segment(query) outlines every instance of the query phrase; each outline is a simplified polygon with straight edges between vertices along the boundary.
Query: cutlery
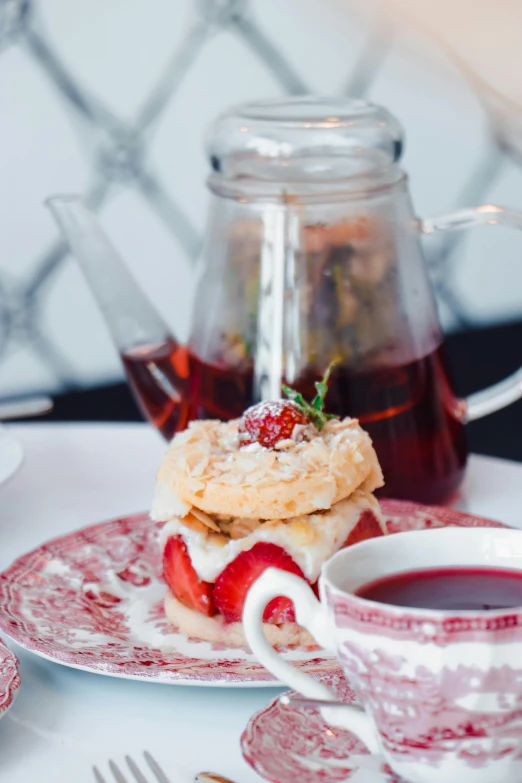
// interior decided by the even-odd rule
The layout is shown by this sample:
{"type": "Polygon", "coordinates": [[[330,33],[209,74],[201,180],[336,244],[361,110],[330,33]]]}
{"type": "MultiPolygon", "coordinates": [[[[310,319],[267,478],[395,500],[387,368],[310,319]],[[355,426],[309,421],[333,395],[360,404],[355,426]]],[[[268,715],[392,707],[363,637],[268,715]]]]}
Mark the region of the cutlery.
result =
{"type": "Polygon", "coordinates": [[[13,401],[12,402],[0,403],[0,421],[18,418],[22,418],[39,415],[49,412],[53,407],[53,402],[49,397],[43,396],[13,401]]]}
{"type": "MultiPolygon", "coordinates": [[[[133,780],[137,783],[149,783],[149,780],[156,781],[159,783],[171,783],[157,762],[146,750],[143,755],[148,766],[154,777],[148,778],[141,772],[138,766],[130,756],[125,756],[125,760],[132,774],[131,778],[125,776],[117,765],[113,760],[109,760],[109,768],[116,783],[132,783],[133,780]]],[[[97,783],[107,783],[106,779],[100,772],[96,766],[93,766],[94,777],[97,783]]]]}
{"type": "MultiPolygon", "coordinates": [[[[148,783],[149,779],[141,772],[138,766],[131,757],[127,755],[125,760],[134,778],[127,778],[113,760],[109,760],[109,767],[116,783],[132,783],[132,779],[138,783],[148,783]]],[[[147,750],[143,754],[148,766],[152,772],[157,783],[171,783],[158,763],[147,750]]],[[[199,772],[195,778],[195,783],[234,783],[231,780],[213,772],[199,772]]],[[[97,783],[106,783],[106,780],[95,765],[93,767],[93,773],[97,783]]]]}

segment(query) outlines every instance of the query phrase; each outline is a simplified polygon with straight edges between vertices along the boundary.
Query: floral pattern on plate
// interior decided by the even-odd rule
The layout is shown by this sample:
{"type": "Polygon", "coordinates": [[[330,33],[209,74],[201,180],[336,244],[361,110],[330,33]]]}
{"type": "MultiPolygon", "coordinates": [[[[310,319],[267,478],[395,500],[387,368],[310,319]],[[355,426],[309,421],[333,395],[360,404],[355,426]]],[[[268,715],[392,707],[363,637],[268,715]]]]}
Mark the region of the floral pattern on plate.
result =
{"type": "MultiPolygon", "coordinates": [[[[145,513],[95,525],[54,540],[21,557],[0,576],[0,628],[23,647],[41,656],[69,666],[108,675],[167,683],[236,686],[271,686],[275,680],[248,652],[188,639],[167,623],[163,610],[164,585],[161,578],[161,559],[157,539],[161,524],[151,522],[145,513]]],[[[449,509],[430,508],[397,501],[382,501],[390,532],[448,525],[472,526],[498,524],[449,509]]],[[[318,651],[287,650],[285,655],[315,677],[340,672],[337,660],[318,651]]]]}
{"type": "Polygon", "coordinates": [[[21,683],[19,671],[19,665],[18,660],[14,653],[7,648],[4,643],[0,640],[0,718],[3,717],[12,705],[16,696],[21,683]]]}
{"type": "MultiPolygon", "coordinates": [[[[257,773],[272,783],[345,783],[401,783],[399,778],[394,774],[381,756],[372,756],[358,738],[346,730],[329,726],[315,709],[292,705],[281,705],[277,698],[251,718],[241,738],[241,747],[244,758],[257,773]]],[[[340,700],[352,703],[356,700],[342,673],[322,678],[321,681],[328,685],[340,700]]]]}

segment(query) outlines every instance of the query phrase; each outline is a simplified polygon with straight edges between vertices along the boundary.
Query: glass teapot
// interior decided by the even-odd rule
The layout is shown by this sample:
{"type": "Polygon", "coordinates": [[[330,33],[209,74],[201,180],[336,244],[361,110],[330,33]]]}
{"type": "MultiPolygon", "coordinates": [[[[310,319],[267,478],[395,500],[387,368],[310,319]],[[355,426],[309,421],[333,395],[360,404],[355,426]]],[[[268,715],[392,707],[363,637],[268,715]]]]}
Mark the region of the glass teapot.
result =
{"type": "Polygon", "coordinates": [[[212,198],[200,277],[195,298],[191,336],[187,345],[179,344],[124,266],[93,217],[77,196],[56,196],[48,202],[99,303],[121,355],[131,387],[146,417],[168,438],[195,418],[235,418],[256,401],[280,398],[282,382],[310,397],[325,368],[334,361],[326,403],[328,412],[357,417],[373,439],[384,472],[386,496],[438,503],[454,492],[464,473],[467,455],[464,423],[503,407],[522,396],[522,371],[466,400],[458,400],[452,390],[435,303],[419,242],[423,234],[487,224],[522,227],[522,214],[491,205],[459,211],[434,220],[419,220],[412,210],[405,173],[398,165],[404,140],[400,125],[385,109],[359,100],[299,98],[243,105],[219,117],[209,133],[207,150],[212,169],[208,182],[212,198]]]}

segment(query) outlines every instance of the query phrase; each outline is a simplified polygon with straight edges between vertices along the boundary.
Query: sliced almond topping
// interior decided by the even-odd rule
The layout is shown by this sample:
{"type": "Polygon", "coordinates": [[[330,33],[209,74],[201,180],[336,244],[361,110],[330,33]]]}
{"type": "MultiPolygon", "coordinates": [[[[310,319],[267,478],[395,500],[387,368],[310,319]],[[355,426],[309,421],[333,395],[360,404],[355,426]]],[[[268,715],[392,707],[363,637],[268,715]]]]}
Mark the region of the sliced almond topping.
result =
{"type": "Polygon", "coordinates": [[[250,457],[243,456],[236,459],[234,467],[246,474],[255,471],[259,464],[258,459],[250,457]]]}
{"type": "Polygon", "coordinates": [[[320,468],[323,464],[328,464],[330,456],[330,453],[323,441],[318,438],[310,444],[309,447],[303,456],[307,464],[312,468],[320,468]]]}
{"type": "Polygon", "coordinates": [[[232,523],[230,530],[230,537],[234,540],[246,537],[252,533],[259,525],[259,521],[255,519],[239,518],[232,523]]]}
{"type": "Polygon", "coordinates": [[[191,514],[204,525],[211,530],[217,533],[221,532],[219,527],[215,521],[207,514],[205,512],[193,507],[191,510],[191,514]]]}
{"type": "MultiPolygon", "coordinates": [[[[238,421],[225,422],[209,421],[191,423],[190,429],[175,437],[168,467],[183,475],[178,485],[189,495],[202,496],[207,485],[236,488],[242,485],[254,487],[260,490],[274,482],[286,483],[314,474],[326,482],[330,480],[350,483],[352,473],[360,472],[364,462],[371,454],[368,439],[354,419],[337,420],[333,418],[319,432],[311,425],[297,425],[290,438],[277,444],[276,449],[266,449],[257,443],[242,447],[238,437],[238,421]]],[[[216,521],[207,517],[199,518],[207,528],[216,532],[216,521]]]]}
{"type": "Polygon", "coordinates": [[[186,527],[198,533],[202,534],[206,537],[208,535],[209,531],[208,527],[201,522],[195,517],[190,513],[179,521],[186,527]]]}
{"type": "Polygon", "coordinates": [[[223,473],[220,478],[220,483],[227,484],[232,486],[236,486],[244,482],[245,478],[242,472],[233,473],[229,470],[227,473],[223,473]]]}
{"type": "Polygon", "coordinates": [[[254,486],[262,482],[266,477],[265,471],[261,470],[256,470],[249,474],[247,478],[249,485],[254,486]]]}
{"type": "Polygon", "coordinates": [[[205,488],[205,484],[203,482],[189,476],[187,476],[186,480],[186,484],[187,490],[195,495],[197,495],[202,492],[205,488]]]}
{"type": "Polygon", "coordinates": [[[288,438],[283,440],[282,440],[277,443],[276,444],[274,448],[277,450],[286,450],[295,447],[296,443],[296,441],[292,439],[288,438]]]}
{"type": "Polygon", "coordinates": [[[209,533],[209,540],[218,546],[222,547],[228,544],[230,540],[227,536],[221,533],[217,534],[218,533],[209,533]]]}
{"type": "Polygon", "coordinates": [[[209,457],[206,455],[204,455],[196,462],[192,466],[190,471],[192,476],[203,476],[206,472],[206,470],[209,464],[209,457]]]}
{"type": "Polygon", "coordinates": [[[230,519],[219,519],[217,523],[221,531],[225,536],[230,537],[230,529],[233,523],[233,520],[229,518],[230,519]]]}
{"type": "Polygon", "coordinates": [[[281,524],[285,524],[286,520],[273,519],[269,519],[267,520],[266,520],[262,523],[263,527],[267,528],[271,528],[277,526],[281,524]]]}
{"type": "Polygon", "coordinates": [[[299,517],[292,520],[289,527],[296,543],[301,546],[309,546],[313,544],[317,536],[315,529],[303,517],[299,517]]]}

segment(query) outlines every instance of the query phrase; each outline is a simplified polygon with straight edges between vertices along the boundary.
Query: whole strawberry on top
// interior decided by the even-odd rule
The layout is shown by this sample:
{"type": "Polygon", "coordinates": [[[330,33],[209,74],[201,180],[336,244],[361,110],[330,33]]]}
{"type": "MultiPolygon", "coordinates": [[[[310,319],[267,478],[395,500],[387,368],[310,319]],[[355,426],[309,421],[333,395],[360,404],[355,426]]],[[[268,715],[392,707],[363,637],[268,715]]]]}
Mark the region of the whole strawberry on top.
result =
{"type": "Polygon", "coordinates": [[[256,442],[267,448],[274,448],[282,441],[291,440],[295,432],[295,427],[305,427],[312,425],[320,432],[329,419],[339,418],[331,414],[324,413],[324,401],[327,391],[329,378],[333,364],[331,364],[320,382],[314,383],[317,393],[311,403],[307,402],[300,393],[286,386],[282,387],[288,399],[282,400],[261,402],[247,409],[243,415],[238,428],[238,436],[242,446],[249,445],[256,442]]]}
{"type": "Polygon", "coordinates": [[[310,418],[291,400],[270,402],[262,402],[248,409],[244,414],[238,429],[238,436],[242,446],[249,445],[256,442],[267,448],[274,448],[280,441],[290,439],[296,426],[306,426],[310,424],[310,418]]]}

